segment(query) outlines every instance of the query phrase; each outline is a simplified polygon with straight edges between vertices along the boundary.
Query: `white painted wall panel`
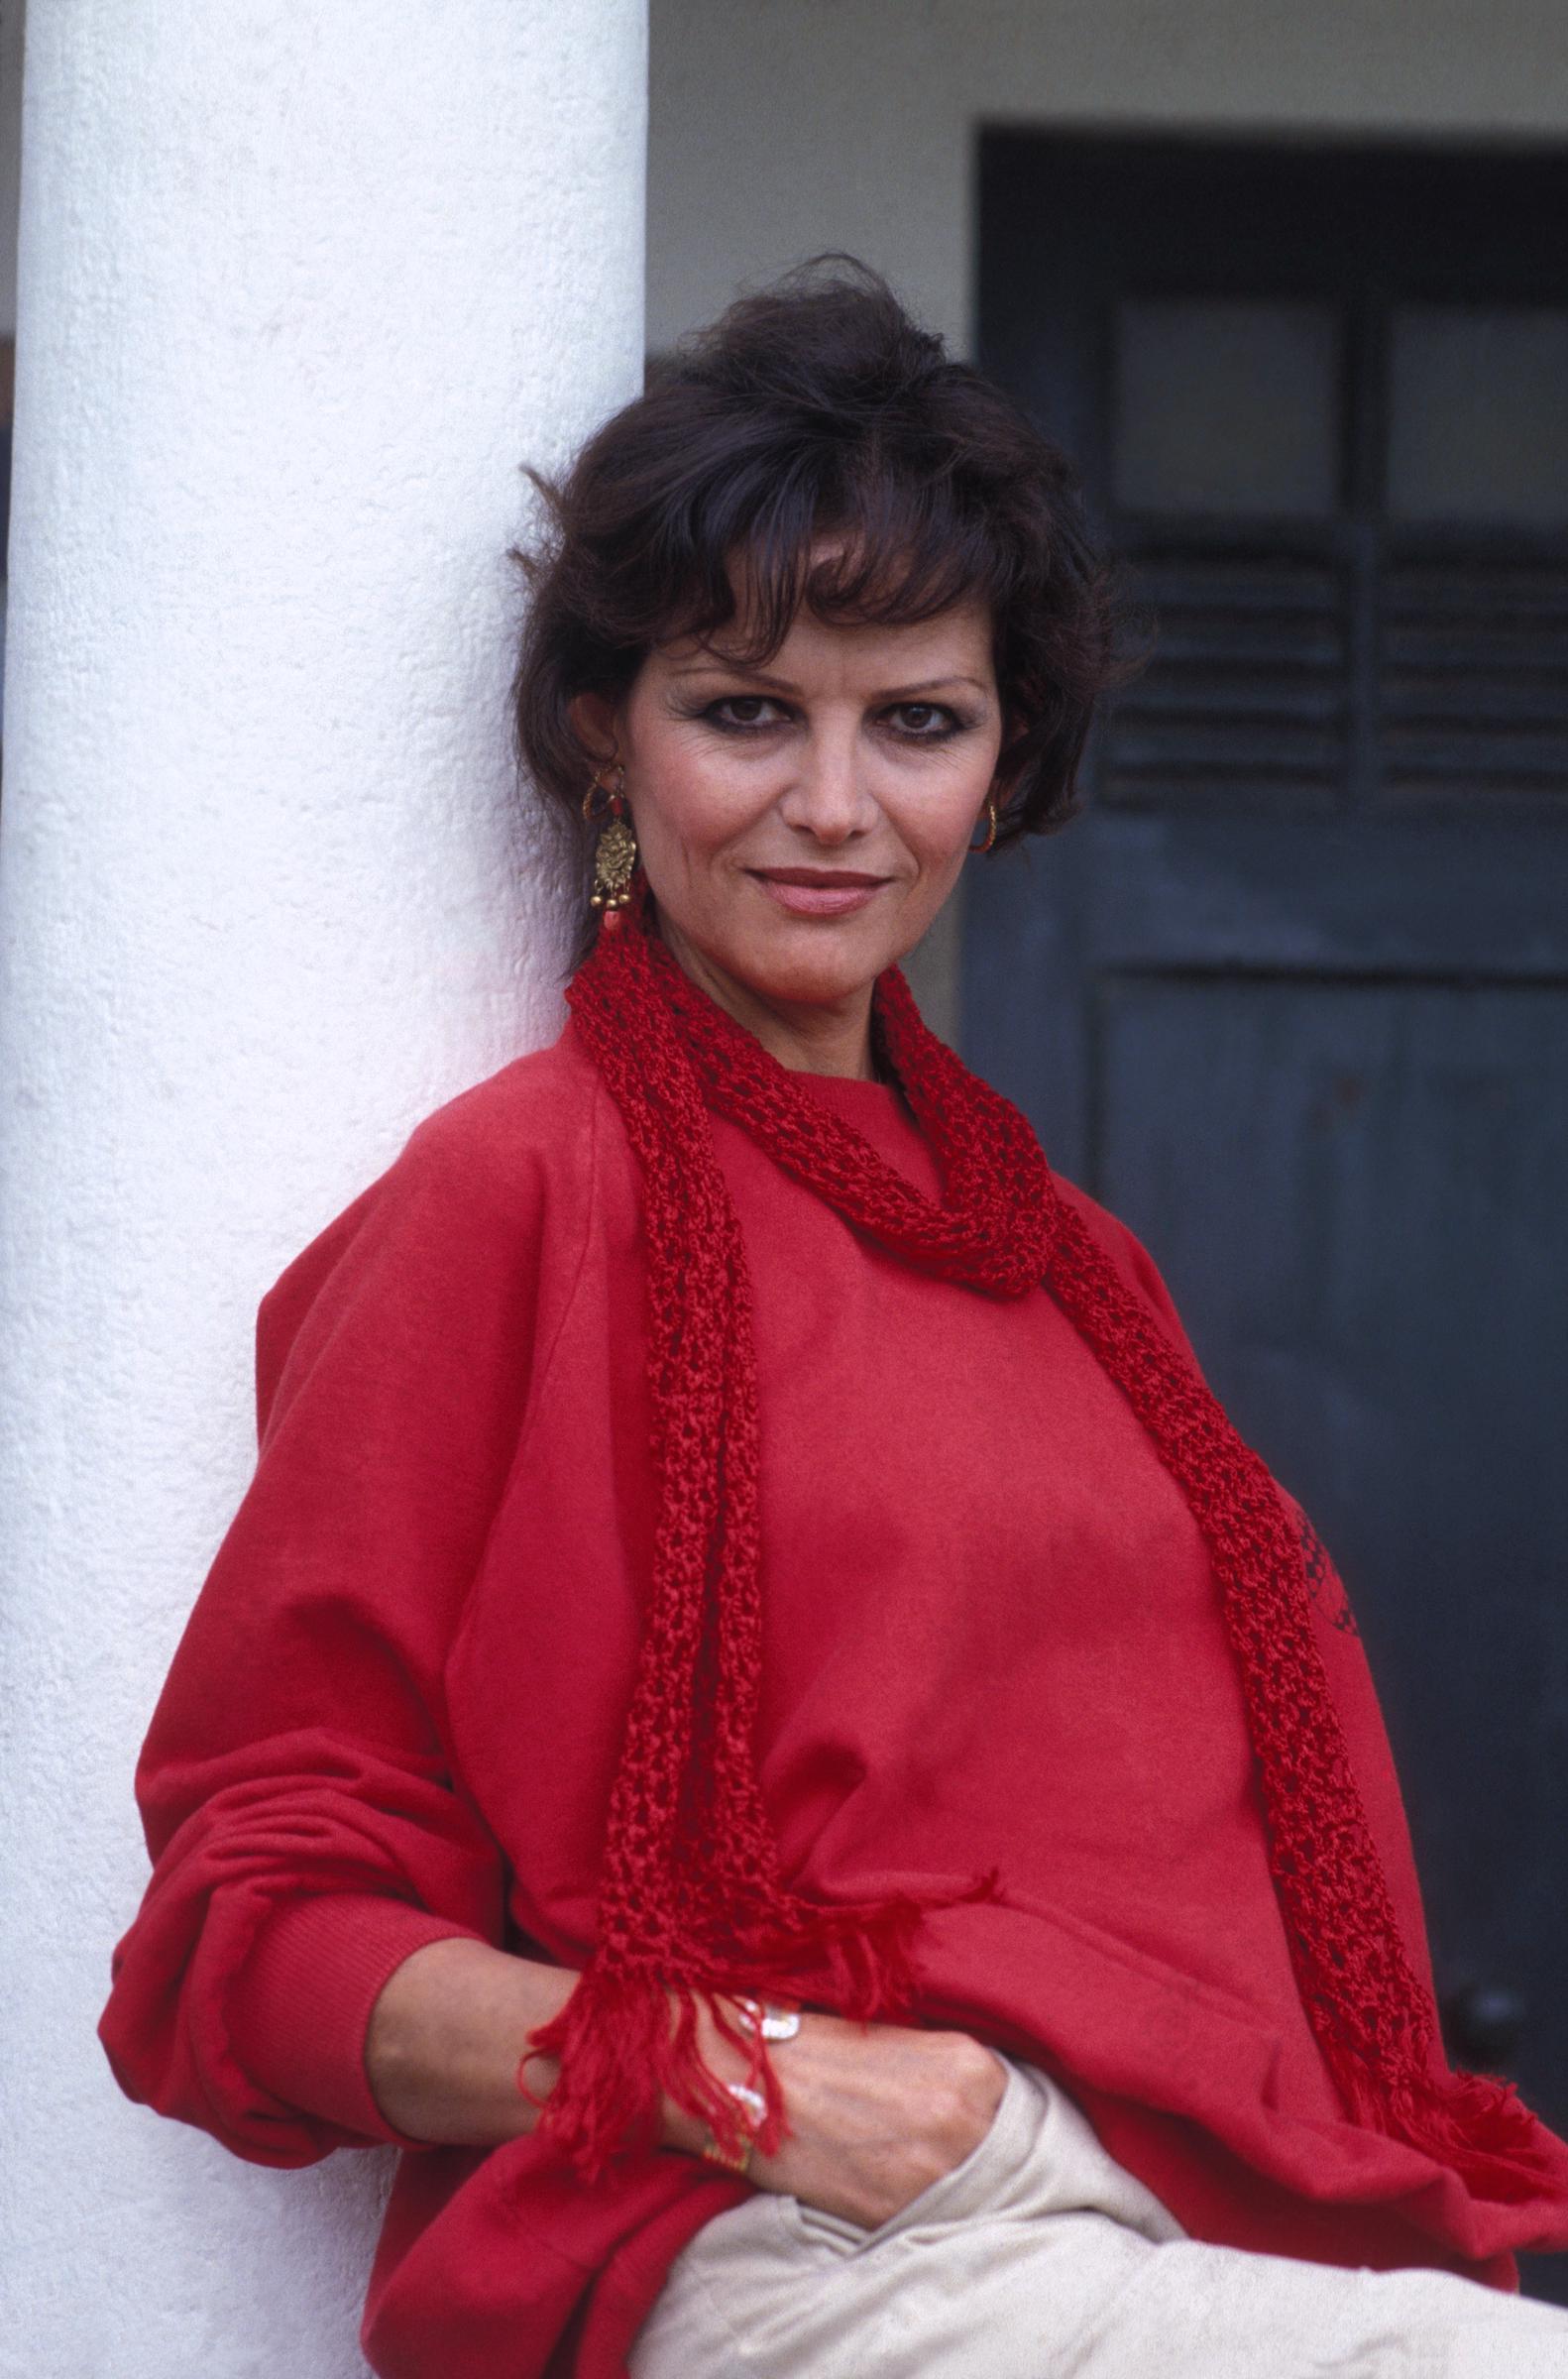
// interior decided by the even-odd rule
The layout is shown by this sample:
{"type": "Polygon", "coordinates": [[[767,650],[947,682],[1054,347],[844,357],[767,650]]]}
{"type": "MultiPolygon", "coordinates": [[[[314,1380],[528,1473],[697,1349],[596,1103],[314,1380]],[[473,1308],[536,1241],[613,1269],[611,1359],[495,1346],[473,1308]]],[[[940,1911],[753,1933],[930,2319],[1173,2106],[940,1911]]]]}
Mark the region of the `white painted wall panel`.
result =
{"type": "Polygon", "coordinates": [[[362,2367],[353,2341],[386,2160],[342,2156],[306,2175],[267,2175],[121,2099],[94,2037],[112,1943],[132,1916],[147,1870],[130,1792],[133,1760],[172,1646],[252,1461],[251,1338],[255,1302],[286,1258],[392,1156],[420,1113],[559,1026],[560,873],[515,820],[504,704],[516,600],[503,552],[523,521],[522,460],[550,463],[641,383],[645,68],[643,0],[34,0],[29,12],[20,273],[20,365],[0,876],[0,1552],[4,1624],[0,2229],[7,2266],[0,2370],[34,2379],[332,2379],[362,2367]]]}

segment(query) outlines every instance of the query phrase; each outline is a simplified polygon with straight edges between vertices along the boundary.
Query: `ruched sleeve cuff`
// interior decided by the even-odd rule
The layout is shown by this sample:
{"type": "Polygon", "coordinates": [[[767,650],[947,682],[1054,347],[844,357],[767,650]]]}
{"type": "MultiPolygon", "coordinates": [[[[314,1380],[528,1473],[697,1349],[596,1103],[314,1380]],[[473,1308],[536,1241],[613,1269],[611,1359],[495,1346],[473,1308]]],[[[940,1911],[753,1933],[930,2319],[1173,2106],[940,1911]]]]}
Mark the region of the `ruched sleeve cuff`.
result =
{"type": "Polygon", "coordinates": [[[417,2149],[427,2144],[406,2137],[388,2123],[377,2104],[366,2073],[365,2045],[371,2015],[382,1988],[404,1960],[429,1942],[449,1938],[485,1939],[472,1928],[398,1899],[371,1893],[330,1892],[298,1897],[280,1906],[260,1931],[251,1955],[229,1994],[228,2023],[233,2053],[259,2084],[279,2098],[368,2141],[417,2149]]]}

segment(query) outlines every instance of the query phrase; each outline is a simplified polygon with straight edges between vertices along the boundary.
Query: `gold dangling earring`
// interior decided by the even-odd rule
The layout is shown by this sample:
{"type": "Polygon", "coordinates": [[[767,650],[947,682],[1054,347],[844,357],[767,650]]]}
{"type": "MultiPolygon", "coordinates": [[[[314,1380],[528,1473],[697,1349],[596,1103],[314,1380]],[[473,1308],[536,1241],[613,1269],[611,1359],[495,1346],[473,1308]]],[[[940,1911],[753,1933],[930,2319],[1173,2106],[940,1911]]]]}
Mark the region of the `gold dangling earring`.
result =
{"type": "Polygon", "coordinates": [[[589,898],[591,907],[602,912],[603,925],[619,926],[619,913],[630,905],[630,883],[638,858],[638,848],[628,817],[624,793],[624,769],[619,762],[607,763],[616,780],[612,787],[604,784],[604,768],[595,771],[583,801],[583,815],[591,824],[597,817],[604,820],[594,853],[594,886],[589,898]],[[598,811],[593,806],[596,793],[606,795],[605,807],[598,811]]]}
{"type": "Polygon", "coordinates": [[[971,843],[968,848],[971,852],[987,852],[994,847],[998,823],[998,811],[994,790],[987,796],[988,831],[984,843],[971,843]]]}

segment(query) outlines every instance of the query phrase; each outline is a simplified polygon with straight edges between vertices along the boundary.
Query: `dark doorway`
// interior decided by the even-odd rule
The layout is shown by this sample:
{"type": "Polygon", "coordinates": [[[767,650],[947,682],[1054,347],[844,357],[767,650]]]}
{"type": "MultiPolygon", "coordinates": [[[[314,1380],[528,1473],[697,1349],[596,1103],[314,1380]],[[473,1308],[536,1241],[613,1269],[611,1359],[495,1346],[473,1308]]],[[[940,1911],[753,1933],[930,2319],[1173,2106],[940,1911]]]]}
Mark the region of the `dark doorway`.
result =
{"type": "MultiPolygon", "coordinates": [[[[1510,2072],[1558,2129],[1568,2124],[1568,1555],[1554,1504],[1568,1447],[1568,156],[1077,138],[1008,129],[981,137],[979,357],[1082,462],[1091,508],[1159,621],[1153,662],[1096,731],[1085,816],[1059,839],[970,871],[962,983],[965,1054],[1031,1113],[1054,1160],[1132,1224],[1165,1270],[1212,1382],[1240,1426],[1312,1513],[1348,1579],[1404,1776],[1453,2055],[1510,2072]]],[[[1568,2301],[1557,2258],[1529,2271],[1533,2291],[1568,2301]]]]}

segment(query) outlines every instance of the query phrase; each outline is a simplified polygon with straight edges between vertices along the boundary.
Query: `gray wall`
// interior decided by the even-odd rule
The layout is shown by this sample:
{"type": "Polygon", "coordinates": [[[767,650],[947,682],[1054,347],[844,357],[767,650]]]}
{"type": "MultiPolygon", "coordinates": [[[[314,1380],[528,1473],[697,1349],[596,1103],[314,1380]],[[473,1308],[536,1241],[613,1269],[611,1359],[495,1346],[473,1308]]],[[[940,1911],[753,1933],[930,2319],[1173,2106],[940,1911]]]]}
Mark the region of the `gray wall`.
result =
{"type": "MultiPolygon", "coordinates": [[[[1568,138],[1568,0],[651,0],[648,332],[654,350],[715,315],[744,279],[763,279],[818,248],[848,248],[887,273],[922,314],[962,352],[972,340],[972,139],[978,122],[1267,134],[1292,139],[1409,136],[1456,140],[1568,138]]],[[[951,1040],[960,1031],[956,987],[962,885],[911,963],[911,978],[932,1026],[951,1040]]]]}
{"type": "Polygon", "coordinates": [[[719,309],[740,277],[766,274],[819,247],[849,247],[889,273],[935,326],[960,344],[970,335],[971,133],[978,120],[1294,135],[1568,138],[1568,5],[1556,0],[651,0],[648,335],[656,348],[719,309]]]}

